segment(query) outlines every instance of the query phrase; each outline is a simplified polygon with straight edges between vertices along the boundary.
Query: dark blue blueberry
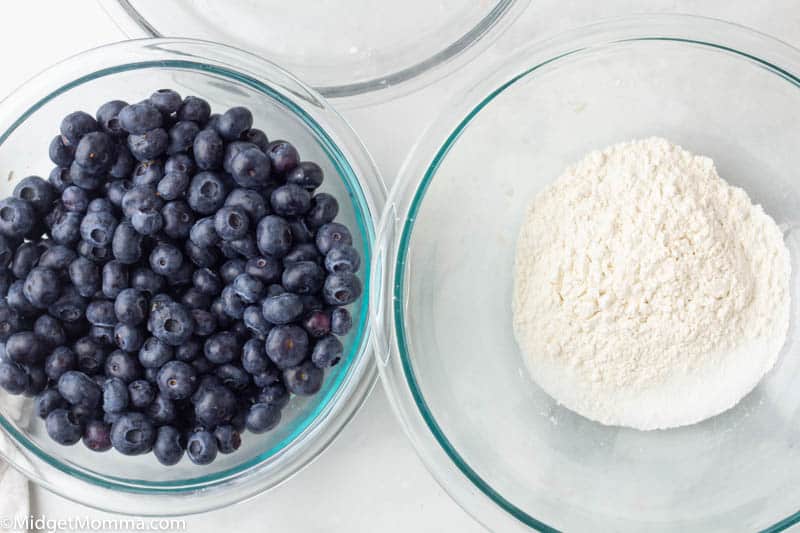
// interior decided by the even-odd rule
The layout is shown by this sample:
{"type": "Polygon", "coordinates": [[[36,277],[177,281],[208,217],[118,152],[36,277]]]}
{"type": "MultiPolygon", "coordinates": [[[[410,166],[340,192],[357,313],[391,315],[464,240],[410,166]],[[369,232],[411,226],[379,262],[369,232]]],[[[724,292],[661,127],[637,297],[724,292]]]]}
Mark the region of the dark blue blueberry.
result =
{"type": "Polygon", "coordinates": [[[286,266],[282,275],[282,285],[289,291],[299,294],[312,294],[319,291],[325,281],[325,274],[321,267],[316,263],[312,261],[300,261],[286,266]]]}
{"type": "Polygon", "coordinates": [[[287,292],[283,286],[279,284],[272,284],[267,287],[266,293],[266,297],[276,296],[283,293],[287,292]]]}
{"type": "Polygon", "coordinates": [[[80,255],[96,263],[101,264],[110,260],[113,255],[110,246],[96,246],[90,242],[82,240],[78,243],[77,250],[80,255]]]}
{"type": "Polygon", "coordinates": [[[240,345],[238,340],[235,335],[227,331],[222,331],[207,338],[204,344],[204,356],[211,362],[218,365],[221,364],[229,363],[239,357],[240,353],[240,345]]]}
{"type": "Polygon", "coordinates": [[[237,184],[243,187],[254,188],[261,188],[267,185],[270,175],[270,160],[261,150],[256,147],[250,147],[239,152],[231,159],[230,166],[230,172],[237,184]]]}
{"type": "Polygon", "coordinates": [[[278,383],[282,381],[282,371],[272,364],[267,369],[259,373],[253,375],[253,382],[255,386],[263,388],[275,383],[278,383]]]}
{"type": "Polygon", "coordinates": [[[217,455],[218,449],[216,440],[211,432],[205,430],[190,433],[187,440],[186,451],[187,455],[192,462],[199,465],[204,465],[212,463],[217,455]]]}
{"type": "Polygon", "coordinates": [[[222,289],[222,283],[218,275],[208,268],[194,270],[193,279],[193,283],[196,288],[205,294],[212,296],[219,294],[222,289]]]}
{"type": "Polygon", "coordinates": [[[246,428],[250,431],[257,434],[271,430],[277,426],[281,419],[281,413],[280,408],[270,405],[262,403],[255,403],[249,409],[246,419],[246,428]]]}
{"type": "Polygon", "coordinates": [[[8,392],[12,394],[21,394],[25,392],[29,385],[29,377],[23,366],[10,361],[0,363],[0,386],[8,392]]]}
{"type": "Polygon", "coordinates": [[[334,366],[340,361],[343,353],[343,347],[341,342],[333,335],[328,335],[318,340],[312,349],[311,360],[318,368],[326,368],[334,366]]]}
{"type": "Polygon", "coordinates": [[[196,213],[204,215],[209,215],[214,213],[223,205],[226,194],[225,186],[222,181],[215,173],[206,171],[196,174],[190,183],[187,193],[186,198],[189,205],[196,213]]]}
{"type": "Polygon", "coordinates": [[[69,277],[79,294],[84,297],[91,297],[101,288],[101,278],[100,269],[98,265],[84,257],[81,256],[74,259],[70,264],[68,268],[69,277]]]}
{"type": "Polygon", "coordinates": [[[144,368],[153,368],[157,369],[173,358],[173,347],[156,337],[149,337],[144,341],[143,345],[138,354],[139,361],[144,368]]]}
{"type": "Polygon", "coordinates": [[[29,234],[35,225],[36,217],[33,204],[25,200],[13,197],[0,200],[0,234],[12,238],[22,238],[29,234]]]}
{"type": "Polygon", "coordinates": [[[103,452],[108,450],[112,447],[110,437],[111,425],[99,420],[91,420],[86,423],[83,433],[82,440],[85,446],[91,450],[97,452],[103,452]]]}
{"type": "Polygon", "coordinates": [[[159,89],[149,97],[148,102],[157,108],[163,115],[169,115],[178,111],[182,106],[182,100],[180,95],[176,91],[169,89],[159,89]]]}
{"type": "Polygon", "coordinates": [[[181,344],[190,338],[193,332],[194,325],[191,314],[185,307],[178,303],[170,301],[158,301],[154,300],[151,306],[148,324],[148,330],[156,337],[170,345],[176,346],[181,344]]]}
{"type": "Polygon", "coordinates": [[[340,306],[349,304],[358,299],[362,291],[362,286],[359,278],[349,272],[338,272],[329,275],[325,280],[323,288],[323,297],[326,303],[330,305],[340,306]]]}
{"type": "Polygon", "coordinates": [[[241,152],[251,148],[258,150],[258,147],[252,143],[244,141],[233,141],[225,144],[225,148],[222,166],[226,173],[233,174],[233,159],[241,152]]]}
{"type": "Polygon", "coordinates": [[[17,249],[10,264],[11,271],[16,278],[21,279],[26,278],[37,262],[43,250],[41,246],[30,241],[22,243],[17,249]]]}
{"type": "Polygon", "coordinates": [[[318,264],[322,264],[324,258],[319,252],[314,244],[310,243],[301,243],[294,246],[290,252],[283,258],[283,262],[284,266],[304,261],[311,261],[318,264]]]}
{"type": "Polygon", "coordinates": [[[223,311],[230,317],[236,319],[242,318],[247,303],[239,296],[232,286],[228,285],[222,290],[221,297],[223,304],[223,311]]]}
{"type": "Polygon", "coordinates": [[[254,337],[263,341],[266,337],[273,325],[264,318],[260,305],[251,305],[245,309],[242,319],[243,323],[254,337]]]}
{"type": "Polygon", "coordinates": [[[263,282],[257,278],[245,272],[237,276],[231,285],[235,293],[245,302],[251,304],[256,302],[263,296],[265,288],[263,282]]]}
{"type": "Polygon", "coordinates": [[[100,198],[95,198],[90,201],[87,207],[87,213],[114,213],[114,207],[112,203],[106,198],[98,197],[100,198]]]}
{"type": "Polygon", "coordinates": [[[68,145],[64,143],[64,138],[60,135],[56,135],[51,141],[49,148],[49,157],[54,164],[60,167],[68,167],[74,159],[74,154],[75,150],[74,146],[68,145]]]}
{"type": "Polygon", "coordinates": [[[265,371],[271,364],[266,354],[265,349],[264,342],[256,338],[252,338],[243,344],[242,351],[241,361],[243,369],[253,375],[258,374],[265,371]]]}
{"type": "Polygon", "coordinates": [[[198,220],[194,223],[190,231],[189,235],[190,241],[200,247],[205,248],[214,246],[220,239],[215,230],[214,217],[206,217],[198,220]]]}
{"type": "Polygon", "coordinates": [[[39,258],[38,265],[39,266],[56,270],[62,271],[68,268],[71,262],[76,259],[77,255],[71,248],[61,245],[52,245],[45,250],[39,258]]]}
{"type": "Polygon", "coordinates": [[[114,311],[119,322],[133,326],[140,324],[145,321],[148,311],[148,303],[146,295],[140,290],[132,288],[126,288],[119,293],[114,302],[114,311]]]}
{"type": "Polygon", "coordinates": [[[101,132],[90,132],[83,136],[77,145],[74,156],[74,161],[82,167],[88,172],[94,174],[100,174],[108,172],[116,160],[116,147],[114,141],[108,134],[101,132]]]}
{"type": "Polygon", "coordinates": [[[118,144],[116,150],[116,159],[108,172],[109,176],[118,180],[128,180],[130,177],[137,163],[130,151],[125,144],[118,144]]]}
{"type": "Polygon", "coordinates": [[[168,173],[157,183],[157,192],[164,200],[174,200],[180,197],[185,192],[188,187],[190,179],[189,175],[184,173],[168,173]]]}
{"type": "Polygon", "coordinates": [[[316,310],[308,313],[303,320],[302,325],[311,338],[320,338],[331,333],[331,325],[332,321],[330,312],[323,310],[316,310]]]}
{"type": "Polygon", "coordinates": [[[52,239],[55,243],[69,246],[75,244],[80,238],[80,225],[82,218],[81,213],[67,211],[62,206],[51,213],[52,215],[49,232],[52,239]]]}
{"type": "Polygon", "coordinates": [[[47,346],[52,347],[63,345],[66,341],[66,334],[60,322],[50,315],[44,314],[38,318],[34,324],[34,332],[36,336],[44,342],[47,346]]]}
{"type": "Polygon", "coordinates": [[[151,190],[155,188],[157,184],[165,175],[164,165],[160,159],[152,159],[139,162],[133,171],[132,182],[133,186],[149,186],[151,190]]]}
{"type": "Polygon", "coordinates": [[[21,322],[20,320],[19,313],[4,300],[0,298],[0,341],[1,339],[4,343],[12,333],[19,331],[21,322]]]}
{"type": "Polygon", "coordinates": [[[240,367],[232,364],[224,364],[217,367],[214,373],[222,380],[223,384],[232,390],[240,392],[245,390],[250,384],[250,377],[248,373],[240,367]]]}
{"type": "Polygon", "coordinates": [[[170,466],[177,464],[183,456],[184,452],[182,444],[182,437],[181,432],[174,427],[169,425],[164,425],[159,427],[153,447],[153,452],[158,461],[163,465],[170,466]]]}
{"type": "Polygon", "coordinates": [[[93,374],[103,371],[106,358],[106,352],[102,345],[96,340],[90,337],[82,337],[75,342],[73,346],[73,350],[76,356],[78,369],[88,374],[93,374]]]}
{"type": "Polygon", "coordinates": [[[352,237],[349,231],[344,225],[335,222],[326,224],[319,228],[316,237],[316,246],[323,255],[327,255],[330,250],[339,245],[352,245],[352,237]]]}
{"type": "Polygon", "coordinates": [[[135,264],[140,260],[142,253],[142,235],[136,231],[132,224],[128,220],[124,220],[116,227],[111,244],[112,253],[115,259],[121,263],[129,265],[135,264]]]}
{"type": "Polygon", "coordinates": [[[196,123],[191,121],[179,121],[171,127],[168,132],[169,138],[169,143],[167,149],[167,153],[171,155],[189,151],[193,146],[194,140],[200,129],[196,123]]]}
{"type": "Polygon", "coordinates": [[[101,286],[103,295],[107,298],[111,299],[115,299],[122,290],[129,287],[129,279],[128,266],[118,261],[112,260],[105,264],[102,271],[102,281],[101,286]]]}
{"type": "Polygon", "coordinates": [[[175,421],[177,416],[177,408],[174,402],[159,392],[147,408],[146,411],[152,420],[156,425],[169,424],[175,421]]]}
{"type": "Polygon", "coordinates": [[[126,352],[137,352],[141,347],[145,339],[145,335],[142,329],[136,326],[132,326],[127,324],[119,323],[113,328],[113,339],[115,344],[122,350],[126,352]]]}
{"type": "Polygon", "coordinates": [[[222,138],[231,141],[238,139],[246,131],[252,127],[253,119],[252,113],[246,108],[240,106],[231,108],[221,115],[216,125],[216,129],[222,138]]]}
{"type": "Polygon", "coordinates": [[[310,227],[317,228],[333,221],[338,214],[339,210],[339,205],[337,200],[332,196],[326,193],[320,193],[311,198],[311,206],[309,210],[305,215],[306,224],[310,227]]]}
{"type": "Polygon", "coordinates": [[[152,403],[156,395],[156,391],[151,383],[143,379],[132,381],[128,386],[129,402],[134,409],[144,409],[152,403]]]}
{"type": "Polygon", "coordinates": [[[285,369],[283,373],[284,377],[284,382],[288,391],[296,395],[303,396],[308,396],[316,394],[321,388],[324,376],[323,370],[314,365],[312,362],[307,360],[297,366],[285,369]]]}
{"type": "Polygon", "coordinates": [[[144,368],[143,377],[149,382],[155,384],[157,376],[158,368],[144,368]]]}
{"type": "Polygon", "coordinates": [[[45,180],[37,176],[29,176],[24,178],[14,187],[13,194],[15,197],[28,202],[32,205],[35,211],[41,214],[46,213],[52,206],[53,201],[56,197],[56,192],[53,186],[45,180]]]}
{"type": "Polygon", "coordinates": [[[143,235],[154,235],[162,229],[164,224],[163,216],[160,212],[142,211],[138,211],[131,216],[131,223],[136,230],[138,232],[143,235]]]}
{"type": "Polygon", "coordinates": [[[229,326],[229,331],[235,335],[239,341],[241,343],[252,337],[249,330],[242,320],[238,320],[229,326]]]}
{"type": "Polygon", "coordinates": [[[48,175],[48,182],[54,187],[56,191],[62,192],[67,186],[72,184],[69,174],[69,167],[54,167],[48,175]]]}
{"type": "Polygon", "coordinates": [[[265,284],[269,284],[279,281],[283,270],[282,266],[279,261],[271,257],[257,257],[248,260],[245,266],[245,272],[250,275],[260,280],[265,284]]]}
{"type": "Polygon", "coordinates": [[[237,409],[237,397],[232,391],[223,385],[207,385],[194,396],[193,400],[195,411],[196,420],[208,428],[213,428],[223,424],[229,423],[237,409]]]}
{"type": "Polygon", "coordinates": [[[81,424],[69,410],[61,408],[57,408],[49,413],[45,421],[45,427],[50,438],[59,444],[64,445],[72,445],[78,442],[81,438],[83,430],[81,424]]]}
{"type": "Polygon", "coordinates": [[[54,350],[45,360],[44,367],[45,373],[51,380],[56,381],[67,371],[75,369],[77,365],[77,360],[73,351],[68,346],[57,346],[54,350]]]}
{"type": "Polygon", "coordinates": [[[14,248],[17,244],[17,242],[13,240],[0,235],[0,268],[4,273],[8,272],[4,269],[9,266],[14,255],[14,248]]]}
{"type": "Polygon", "coordinates": [[[330,273],[341,272],[350,272],[355,273],[360,268],[360,256],[356,250],[350,245],[340,245],[330,250],[325,257],[325,267],[330,273]]]}
{"type": "Polygon", "coordinates": [[[193,96],[187,96],[184,99],[182,104],[177,112],[177,118],[180,120],[184,120],[193,121],[199,124],[205,124],[209,119],[211,112],[208,102],[200,98],[193,96]]]}
{"type": "Polygon", "coordinates": [[[314,243],[315,237],[314,233],[311,231],[303,218],[294,218],[289,220],[289,225],[291,232],[293,242],[297,244],[314,243]]]}
{"type": "Polygon", "coordinates": [[[215,367],[215,365],[209,361],[204,357],[199,357],[190,363],[192,364],[199,376],[207,373],[212,372],[215,367]]]}
{"type": "Polygon", "coordinates": [[[242,207],[230,206],[219,208],[214,217],[214,227],[217,235],[224,240],[230,240],[239,239],[245,236],[249,228],[249,216],[242,207]]]}
{"type": "Polygon", "coordinates": [[[196,164],[199,169],[206,170],[218,169],[222,165],[224,154],[224,144],[222,139],[216,131],[210,129],[206,129],[201,131],[195,136],[192,150],[196,164]]]}
{"type": "Polygon", "coordinates": [[[288,404],[290,397],[288,391],[280,379],[262,387],[257,397],[257,402],[273,406],[279,409],[281,409],[288,404]]]}
{"type": "Polygon", "coordinates": [[[6,295],[6,300],[9,307],[16,311],[18,315],[23,317],[35,314],[37,310],[27,298],[24,293],[24,280],[17,280],[10,286],[6,295]]]}
{"type": "Polygon", "coordinates": [[[7,359],[17,363],[29,365],[41,364],[48,350],[48,346],[32,331],[19,331],[9,336],[5,344],[5,353],[7,359]]]}
{"type": "Polygon", "coordinates": [[[170,140],[168,132],[162,128],[156,128],[141,134],[130,134],[127,140],[127,146],[134,158],[140,161],[146,161],[154,159],[166,154],[170,140]]]}
{"type": "Polygon", "coordinates": [[[178,361],[191,362],[201,355],[203,348],[203,343],[198,338],[192,338],[175,348],[175,357],[178,361]]]}
{"type": "Polygon", "coordinates": [[[127,409],[129,402],[128,390],[125,382],[118,378],[114,377],[106,379],[103,388],[103,408],[104,412],[119,413],[127,409]]]}
{"type": "Polygon", "coordinates": [[[264,317],[269,323],[279,325],[289,324],[297,319],[303,312],[303,304],[299,295],[292,293],[286,292],[281,294],[265,298],[262,303],[262,313],[264,317]]]}
{"type": "MultiPolygon", "coordinates": [[[[0,269],[0,295],[6,294],[14,280],[13,274],[5,269],[0,269]]],[[[2,312],[0,312],[0,340],[2,340],[4,333],[2,326],[3,319],[2,312]]],[[[0,250],[0,260],[2,260],[4,252],[0,250]]],[[[6,304],[4,303],[0,304],[0,310],[6,304]]]]}
{"type": "Polygon", "coordinates": [[[130,277],[130,286],[148,294],[149,296],[153,296],[161,291],[164,285],[164,278],[146,267],[136,267],[130,277]]]}
{"type": "Polygon", "coordinates": [[[29,380],[28,382],[28,386],[23,393],[25,396],[32,397],[36,396],[46,388],[48,379],[41,365],[30,365],[25,367],[25,370],[28,375],[29,380]]]}
{"type": "Polygon", "coordinates": [[[70,185],[62,192],[61,199],[63,207],[67,210],[79,213],[84,213],[88,208],[90,199],[86,190],[74,185],[70,185]]]}
{"type": "Polygon", "coordinates": [[[270,198],[270,204],[273,211],[277,214],[285,216],[295,216],[307,214],[311,206],[311,196],[309,192],[298,185],[291,184],[287,184],[279,187],[272,191],[270,198]]]}
{"type": "Polygon", "coordinates": [[[286,174],[286,183],[297,185],[307,190],[312,191],[319,187],[323,183],[324,175],[322,169],[316,163],[308,161],[303,161],[286,174]]]}
{"type": "Polygon", "coordinates": [[[98,343],[105,346],[111,346],[114,342],[114,328],[109,326],[92,325],[89,330],[89,336],[98,343]]]}
{"type": "Polygon", "coordinates": [[[93,191],[99,188],[103,184],[104,180],[102,174],[97,174],[90,172],[80,165],[74,160],[69,169],[69,181],[73,184],[89,191],[93,191]]]}
{"type": "Polygon", "coordinates": [[[35,400],[35,412],[39,418],[45,419],[49,413],[56,409],[62,409],[67,408],[68,404],[60,395],[56,388],[49,388],[38,394],[35,400]]]}
{"type": "Polygon", "coordinates": [[[269,142],[266,134],[262,130],[255,128],[251,128],[241,134],[240,139],[244,141],[249,142],[256,145],[259,149],[265,152],[267,149],[269,142]]]}
{"type": "Polygon", "coordinates": [[[129,383],[137,379],[141,376],[142,371],[136,355],[120,350],[116,350],[106,358],[104,368],[106,377],[116,377],[127,383],[129,383]]]}
{"type": "Polygon", "coordinates": [[[60,126],[60,132],[66,143],[72,146],[76,146],[82,137],[86,134],[91,132],[98,131],[98,124],[92,116],[82,111],[76,111],[64,117],[60,126]]]}
{"type": "Polygon", "coordinates": [[[117,179],[106,184],[106,195],[108,200],[113,206],[121,208],[123,196],[133,187],[132,182],[126,179],[117,179]]]}
{"type": "Polygon", "coordinates": [[[163,201],[152,187],[145,185],[134,185],[123,197],[121,206],[125,216],[132,217],[134,214],[142,212],[149,213],[159,213],[163,205],[163,201]]]}
{"type": "Polygon", "coordinates": [[[196,165],[193,159],[186,154],[174,154],[168,158],[164,164],[164,175],[170,174],[183,175],[190,177],[196,172],[196,165]]]}
{"type": "Polygon", "coordinates": [[[183,255],[177,247],[171,244],[164,242],[159,242],[153,249],[149,257],[149,263],[152,270],[159,275],[169,275],[177,272],[183,262],[183,255]]]}
{"type": "Polygon", "coordinates": [[[129,104],[120,100],[113,100],[102,104],[96,113],[96,120],[102,130],[114,137],[120,137],[125,134],[118,120],[118,115],[121,110],[129,104]]]}
{"type": "Polygon", "coordinates": [[[145,102],[141,102],[124,107],[118,113],[118,119],[121,127],[130,134],[139,135],[161,127],[163,123],[163,118],[161,113],[156,107],[149,103],[145,102]]]}
{"type": "Polygon", "coordinates": [[[177,200],[166,203],[161,212],[164,221],[163,232],[169,237],[173,239],[186,240],[188,237],[195,221],[194,215],[187,203],[182,200],[177,200]]]}
{"type": "Polygon", "coordinates": [[[309,352],[309,343],[308,336],[302,328],[294,325],[283,325],[275,327],[271,330],[267,338],[266,345],[266,352],[268,356],[279,368],[283,369],[296,366],[308,356],[309,352]]]}
{"type": "Polygon", "coordinates": [[[102,395],[102,391],[99,385],[85,373],[73,370],[69,370],[61,375],[58,381],[58,390],[62,397],[72,405],[78,405],[89,408],[94,408],[100,405],[102,395]]]}
{"type": "Polygon", "coordinates": [[[262,195],[258,192],[252,189],[248,189],[239,187],[232,190],[228,195],[225,201],[225,206],[242,208],[248,215],[253,228],[268,212],[267,204],[262,195]]]}
{"type": "Polygon", "coordinates": [[[272,168],[276,175],[280,176],[284,176],[298,166],[300,159],[299,153],[293,145],[286,141],[280,140],[269,142],[266,152],[271,162],[272,168]]]}
{"type": "Polygon", "coordinates": [[[174,288],[190,285],[192,280],[192,276],[195,268],[191,261],[183,261],[179,269],[175,272],[169,275],[165,276],[168,285],[174,288]]]}
{"type": "Polygon", "coordinates": [[[231,284],[237,276],[245,272],[246,262],[240,259],[233,259],[224,263],[219,270],[219,274],[224,284],[231,284]]]}
{"type": "Polygon", "coordinates": [[[90,212],[85,215],[81,222],[80,229],[82,239],[97,247],[104,247],[111,244],[118,222],[112,213],[107,211],[100,211],[96,212],[90,212]]]}
{"type": "Polygon", "coordinates": [[[157,384],[162,395],[171,400],[180,400],[190,397],[194,391],[197,384],[197,377],[195,369],[186,362],[174,360],[164,364],[159,371],[157,378],[157,384]]]}
{"type": "Polygon", "coordinates": [[[180,301],[184,306],[191,310],[200,309],[207,309],[211,303],[211,296],[202,292],[193,286],[187,289],[181,296],[180,301]]]}
{"type": "Polygon", "coordinates": [[[217,320],[214,314],[209,311],[201,309],[194,309],[191,313],[195,323],[195,329],[194,334],[203,337],[209,336],[217,330],[217,320]]]}
{"type": "Polygon", "coordinates": [[[233,453],[235,451],[241,446],[241,437],[238,431],[231,425],[220,425],[214,431],[214,436],[217,442],[219,452],[225,454],[233,453]]]}
{"type": "Polygon", "coordinates": [[[257,245],[262,254],[278,258],[285,256],[290,250],[292,246],[292,233],[289,225],[284,218],[272,215],[268,215],[261,219],[257,227],[257,245]]]}
{"type": "Polygon", "coordinates": [[[260,254],[256,241],[252,234],[248,234],[242,238],[228,241],[224,241],[223,245],[228,247],[239,255],[247,259],[257,258],[260,254]]]}
{"type": "Polygon", "coordinates": [[[215,316],[219,329],[223,329],[231,325],[234,321],[234,319],[227,315],[224,309],[225,305],[221,297],[220,297],[213,300],[210,308],[210,312],[215,316]]]}
{"type": "Polygon", "coordinates": [[[146,453],[151,450],[155,437],[155,428],[146,415],[136,412],[127,412],[118,418],[112,426],[110,439],[113,446],[117,451],[125,455],[138,455],[146,453]]]}

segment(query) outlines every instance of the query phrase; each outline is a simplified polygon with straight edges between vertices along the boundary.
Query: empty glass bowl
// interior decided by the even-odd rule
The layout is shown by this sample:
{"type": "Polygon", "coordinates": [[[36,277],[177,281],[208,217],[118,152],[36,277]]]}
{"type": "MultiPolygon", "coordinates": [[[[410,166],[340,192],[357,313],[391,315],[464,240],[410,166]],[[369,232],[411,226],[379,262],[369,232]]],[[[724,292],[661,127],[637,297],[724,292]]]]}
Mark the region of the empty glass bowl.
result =
{"type": "Polygon", "coordinates": [[[381,375],[398,414],[422,458],[441,484],[463,507],[493,531],[541,530],[594,531],[747,531],[785,528],[800,520],[800,332],[798,310],[800,299],[800,50],[745,28],[714,20],[682,16],[646,16],[607,22],[572,31],[552,40],[526,45],[476,77],[473,85],[437,119],[409,157],[386,205],[373,274],[377,354],[381,375]],[[656,135],[670,139],[691,151],[713,157],[722,178],[745,189],[782,226],[792,259],[792,326],[777,365],[748,397],[730,411],[690,427],[648,432],[596,424],[561,407],[530,380],[512,330],[512,275],[515,243],[525,210],[534,195],[586,152],[622,141],[656,135]]]}
{"type": "MultiPolygon", "coordinates": [[[[283,138],[295,143],[304,159],[319,162],[327,176],[323,188],[340,199],[340,220],[353,230],[355,244],[368,266],[372,251],[376,221],[384,202],[383,186],[376,169],[362,145],[343,119],[314,91],[274,65],[247,52],[208,42],[174,39],[153,39],[116,44],[86,52],[56,65],[17,90],[0,105],[0,172],[3,196],[9,195],[18,180],[30,174],[46,176],[52,166],[47,156],[49,140],[57,133],[62,116],[79,109],[93,114],[99,105],[111,99],[142,100],[161,87],[205,97],[216,111],[243,104],[253,111],[255,124],[266,131],[271,139],[283,138]]],[[[368,297],[364,296],[351,307],[355,325],[345,341],[345,358],[327,374],[323,389],[312,398],[292,398],[277,429],[261,435],[245,433],[241,449],[231,455],[221,455],[209,466],[196,466],[186,459],[174,467],[164,467],[151,455],[127,458],[114,451],[93,453],[80,443],[66,448],[48,438],[42,422],[31,413],[33,400],[24,399],[21,416],[13,406],[19,398],[0,394],[0,455],[34,481],[69,499],[106,510],[143,515],[168,515],[193,513],[225,506],[276,485],[316,457],[329,444],[361,404],[375,381],[375,362],[369,353],[370,321],[368,315],[368,297]]],[[[369,280],[369,267],[362,267],[361,279],[369,280]]]]}

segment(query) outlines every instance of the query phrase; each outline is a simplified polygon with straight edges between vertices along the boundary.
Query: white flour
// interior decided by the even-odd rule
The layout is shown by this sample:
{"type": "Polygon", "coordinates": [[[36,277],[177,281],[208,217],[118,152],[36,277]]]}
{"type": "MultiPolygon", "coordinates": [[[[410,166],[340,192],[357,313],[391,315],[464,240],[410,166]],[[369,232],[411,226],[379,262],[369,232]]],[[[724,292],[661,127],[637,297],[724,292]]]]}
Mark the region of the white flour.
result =
{"type": "Polygon", "coordinates": [[[730,408],[746,395],[775,363],[788,329],[790,258],[778,226],[759,206],[753,206],[744,190],[730,186],[718,176],[711,159],[693,155],[663,139],[653,138],[621,144],[590,153],[534,198],[523,223],[516,252],[513,311],[515,333],[533,379],[559,403],[597,422],[643,429],[665,428],[695,423],[730,408]]]}

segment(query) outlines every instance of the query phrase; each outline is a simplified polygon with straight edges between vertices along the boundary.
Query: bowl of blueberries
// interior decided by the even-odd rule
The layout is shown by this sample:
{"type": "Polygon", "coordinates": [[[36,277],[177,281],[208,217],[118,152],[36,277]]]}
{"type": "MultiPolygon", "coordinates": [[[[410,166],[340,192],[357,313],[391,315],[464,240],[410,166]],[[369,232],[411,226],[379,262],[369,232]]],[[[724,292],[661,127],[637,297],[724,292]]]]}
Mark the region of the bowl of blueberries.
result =
{"type": "Polygon", "coordinates": [[[85,52],[43,72],[0,103],[0,311],[0,455],[36,483],[81,503],[111,511],[144,515],[187,514],[229,505],[277,485],[320,454],[357,410],[375,382],[376,370],[370,353],[369,284],[376,220],[386,198],[379,174],[363,146],[344,120],[314,91],[273,64],[241,50],[214,43],[182,39],[149,39],[120,43],[85,52]]]}

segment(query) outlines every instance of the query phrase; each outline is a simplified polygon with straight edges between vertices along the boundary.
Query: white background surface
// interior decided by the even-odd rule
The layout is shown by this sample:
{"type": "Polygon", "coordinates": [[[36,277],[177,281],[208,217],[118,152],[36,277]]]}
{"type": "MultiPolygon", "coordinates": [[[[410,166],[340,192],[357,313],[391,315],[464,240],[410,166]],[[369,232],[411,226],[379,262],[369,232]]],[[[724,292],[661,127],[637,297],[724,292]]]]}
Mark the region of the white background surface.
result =
{"type": "MultiPolygon", "coordinates": [[[[186,518],[188,532],[214,532],[233,527],[239,531],[306,532],[477,532],[483,529],[447,497],[423,467],[394,418],[379,384],[366,404],[333,445],[319,459],[279,488],[228,509],[186,518]]],[[[3,2],[0,8],[0,54],[2,64],[0,98],[6,95],[29,77],[57,60],[91,47],[123,39],[123,35],[95,2],[84,0],[61,1],[19,0],[3,2]]],[[[516,43],[545,36],[604,17],[639,12],[687,12],[727,19],[768,33],[800,47],[800,4],[795,0],[750,1],[746,0],[661,0],[644,1],[604,0],[534,0],[518,22],[502,37],[495,52],[501,54],[516,43]]],[[[409,96],[369,109],[350,110],[343,113],[370,149],[389,184],[420,131],[468,73],[458,73],[433,86],[409,96]]],[[[39,489],[33,489],[33,513],[55,519],[79,516],[108,519],[111,515],[94,511],[39,489]]],[[[482,62],[479,58],[464,70],[478,69],[482,62]]]]}

